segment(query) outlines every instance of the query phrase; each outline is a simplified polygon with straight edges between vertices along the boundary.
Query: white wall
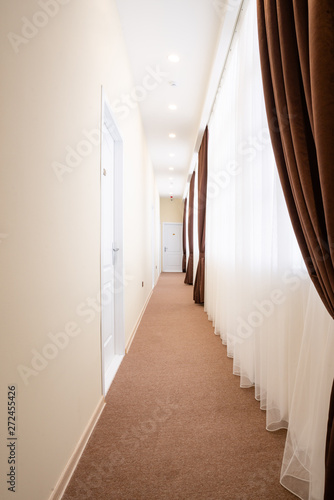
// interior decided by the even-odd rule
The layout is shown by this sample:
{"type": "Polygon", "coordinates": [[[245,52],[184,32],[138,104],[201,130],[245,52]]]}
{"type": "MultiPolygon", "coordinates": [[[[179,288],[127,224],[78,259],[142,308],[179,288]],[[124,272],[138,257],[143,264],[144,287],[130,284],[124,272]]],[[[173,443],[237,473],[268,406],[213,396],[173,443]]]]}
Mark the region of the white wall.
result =
{"type": "MultiPolygon", "coordinates": [[[[14,498],[5,485],[5,475],[9,469],[6,446],[6,386],[16,384],[17,390],[17,500],[44,500],[48,498],[101,398],[100,333],[99,313],[88,325],[76,312],[77,306],[89,298],[96,298],[100,288],[100,153],[95,136],[91,136],[91,149],[71,158],[66,154],[83,146],[84,132],[99,128],[101,84],[112,102],[133,86],[117,11],[114,0],[24,0],[13,0],[0,5],[0,28],[2,43],[0,47],[1,81],[0,216],[1,342],[1,425],[2,444],[0,452],[0,499],[14,498]],[[46,351],[46,346],[54,342],[49,335],[64,331],[66,324],[76,335],[71,338],[66,334],[68,344],[62,349],[46,351]],[[40,366],[32,365],[34,353],[44,351],[51,357],[40,366]],[[23,379],[18,370],[19,364],[33,370],[23,379]],[[63,170],[57,177],[53,168],[55,161],[64,165],[63,170]],[[25,26],[24,17],[40,27],[25,26]],[[42,4],[50,6],[43,16],[42,4]]],[[[122,120],[116,115],[124,142],[124,233],[126,341],[130,336],[150,290],[152,270],[151,221],[152,203],[159,215],[159,205],[152,167],[138,110],[134,109],[122,120]]],[[[155,257],[158,266],[158,242],[155,257]]]]}

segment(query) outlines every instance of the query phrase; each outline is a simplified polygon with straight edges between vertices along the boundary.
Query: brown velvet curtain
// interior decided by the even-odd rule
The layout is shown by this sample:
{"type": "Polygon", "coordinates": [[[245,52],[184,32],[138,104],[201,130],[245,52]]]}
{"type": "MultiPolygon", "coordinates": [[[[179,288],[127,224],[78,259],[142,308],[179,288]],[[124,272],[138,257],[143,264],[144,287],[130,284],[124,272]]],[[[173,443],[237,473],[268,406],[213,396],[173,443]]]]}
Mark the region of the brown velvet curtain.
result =
{"type": "Polygon", "coordinates": [[[187,238],[186,229],[186,224],[187,204],[187,197],[184,201],[183,223],[183,253],[182,268],[182,272],[186,272],[186,236],[187,238]]]}
{"type": "Polygon", "coordinates": [[[193,296],[195,303],[204,303],[205,264],[205,242],[206,220],[206,203],[207,181],[207,165],[208,143],[208,128],[206,127],[199,151],[198,162],[198,232],[199,254],[199,260],[196,275],[193,296]]]}
{"type": "Polygon", "coordinates": [[[184,283],[191,285],[193,285],[193,223],[194,201],[194,192],[195,176],[195,172],[193,172],[190,183],[189,194],[188,222],[188,234],[189,254],[185,278],[184,283]]]}
{"type": "MultiPolygon", "coordinates": [[[[333,139],[334,121],[334,0],[257,0],[260,55],[266,108],[273,148],[281,182],[293,227],[310,276],[329,314],[334,318],[334,170],[334,143],[333,139]]],[[[325,499],[334,499],[334,391],[332,391],[327,438],[325,499]]]]}

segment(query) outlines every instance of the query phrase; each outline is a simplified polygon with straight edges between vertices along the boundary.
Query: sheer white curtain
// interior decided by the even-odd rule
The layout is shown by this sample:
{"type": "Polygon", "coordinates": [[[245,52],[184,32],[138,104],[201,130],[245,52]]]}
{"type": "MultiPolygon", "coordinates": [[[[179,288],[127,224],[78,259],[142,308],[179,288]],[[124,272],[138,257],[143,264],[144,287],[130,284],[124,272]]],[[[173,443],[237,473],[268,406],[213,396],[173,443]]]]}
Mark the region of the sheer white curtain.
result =
{"type": "Polygon", "coordinates": [[[186,201],[187,203],[186,214],[186,218],[185,222],[186,226],[186,267],[188,263],[189,253],[189,246],[188,229],[188,225],[189,207],[189,190],[188,192],[186,201]]]}
{"type": "Polygon", "coordinates": [[[194,211],[193,234],[193,259],[194,264],[193,269],[193,283],[195,283],[196,275],[197,268],[199,259],[199,254],[198,231],[198,159],[196,158],[195,168],[194,169],[195,173],[194,194],[194,211]]]}
{"type": "Polygon", "coordinates": [[[292,229],[275,166],[265,113],[258,49],[256,13],[256,1],[245,1],[209,125],[208,191],[207,196],[205,309],[223,343],[227,346],[227,355],[233,358],[233,371],[240,376],[240,385],[244,387],[255,386],[255,396],[266,411],[268,431],[288,427],[287,441],[282,468],[281,483],[304,499],[321,499],[323,486],[325,433],[329,396],[334,370],[332,358],[334,333],[333,323],[313,288],[305,269],[292,229]]]}

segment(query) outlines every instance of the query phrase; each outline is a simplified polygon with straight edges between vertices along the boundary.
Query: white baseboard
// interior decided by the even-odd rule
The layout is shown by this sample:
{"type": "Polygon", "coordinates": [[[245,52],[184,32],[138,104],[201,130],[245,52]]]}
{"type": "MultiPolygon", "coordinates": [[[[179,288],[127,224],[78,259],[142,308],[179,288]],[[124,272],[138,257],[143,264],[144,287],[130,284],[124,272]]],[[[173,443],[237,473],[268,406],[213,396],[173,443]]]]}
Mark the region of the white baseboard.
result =
{"type": "Polygon", "coordinates": [[[153,292],[153,289],[152,289],[143,307],[135,326],[131,335],[127,343],[125,348],[125,352],[128,353],[136,333],[145,311],[153,292]]]}
{"type": "Polygon", "coordinates": [[[105,405],[105,400],[103,396],[102,396],[99,402],[78,443],[63,472],[60,477],[49,499],[50,500],[60,500],[62,497],[67,487],[79,461],[96,424],[97,423],[105,405]]]}

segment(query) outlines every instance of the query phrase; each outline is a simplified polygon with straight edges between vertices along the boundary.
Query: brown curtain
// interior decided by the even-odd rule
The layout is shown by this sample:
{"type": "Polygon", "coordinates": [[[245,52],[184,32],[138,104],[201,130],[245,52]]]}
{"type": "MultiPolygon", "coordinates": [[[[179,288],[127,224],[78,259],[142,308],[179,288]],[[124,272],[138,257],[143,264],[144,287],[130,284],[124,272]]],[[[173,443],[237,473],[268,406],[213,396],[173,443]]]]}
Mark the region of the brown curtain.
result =
{"type": "Polygon", "coordinates": [[[187,203],[187,197],[184,201],[183,223],[183,253],[182,268],[182,272],[186,272],[186,235],[187,237],[186,230],[186,223],[187,203]]]}
{"type": "Polygon", "coordinates": [[[206,203],[207,181],[207,163],[208,141],[208,128],[206,127],[199,151],[198,162],[198,233],[199,255],[199,259],[193,293],[193,298],[196,303],[204,303],[205,264],[205,242],[206,220],[206,203]]]}
{"type": "Polygon", "coordinates": [[[190,183],[189,196],[188,219],[188,234],[189,254],[186,272],[184,283],[191,285],[193,285],[193,223],[194,201],[194,190],[195,176],[195,172],[193,172],[190,183]]]}
{"type": "MultiPolygon", "coordinates": [[[[290,2],[283,0],[257,0],[260,55],[266,108],[273,148],[281,182],[293,227],[310,276],[329,314],[334,318],[334,167],[334,143],[333,139],[334,121],[334,0],[294,0],[290,2]]],[[[334,391],[332,391],[327,438],[325,499],[334,499],[334,428],[333,423],[334,391]]]]}

